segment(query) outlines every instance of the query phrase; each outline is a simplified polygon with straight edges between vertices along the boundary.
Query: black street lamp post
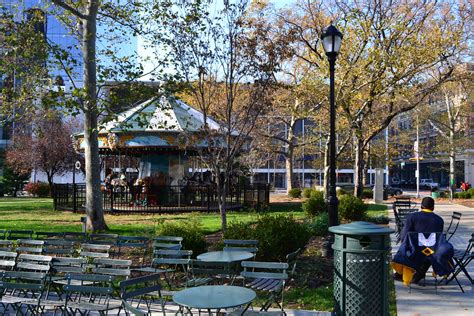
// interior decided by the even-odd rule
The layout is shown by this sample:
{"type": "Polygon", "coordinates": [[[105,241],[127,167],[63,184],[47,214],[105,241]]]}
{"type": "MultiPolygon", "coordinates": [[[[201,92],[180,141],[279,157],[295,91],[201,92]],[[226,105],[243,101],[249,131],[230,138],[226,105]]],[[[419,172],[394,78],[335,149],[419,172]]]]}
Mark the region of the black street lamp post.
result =
{"type": "Polygon", "coordinates": [[[330,186],[329,195],[327,199],[329,207],[328,216],[329,214],[329,226],[333,226],[338,225],[338,204],[339,202],[336,193],[336,151],[335,138],[336,134],[335,130],[336,126],[335,118],[336,114],[335,105],[335,85],[334,81],[335,63],[341,46],[343,35],[336,27],[331,24],[331,25],[324,29],[321,35],[321,41],[329,62],[330,68],[330,149],[330,186]]]}

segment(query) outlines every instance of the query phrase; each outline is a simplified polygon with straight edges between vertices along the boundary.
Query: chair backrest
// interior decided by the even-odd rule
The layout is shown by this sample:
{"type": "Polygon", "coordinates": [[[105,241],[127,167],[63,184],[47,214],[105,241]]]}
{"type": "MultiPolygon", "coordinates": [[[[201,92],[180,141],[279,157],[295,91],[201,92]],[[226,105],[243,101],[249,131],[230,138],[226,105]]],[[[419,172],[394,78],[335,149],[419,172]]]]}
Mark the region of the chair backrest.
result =
{"type": "Polygon", "coordinates": [[[37,239],[42,240],[55,239],[60,239],[64,238],[64,233],[62,232],[35,232],[36,238],[37,239]]]}
{"type": "Polygon", "coordinates": [[[297,261],[298,257],[302,250],[303,249],[299,248],[297,250],[286,255],[287,265],[288,263],[289,269],[289,275],[291,276],[295,273],[297,261]]]}
{"type": "Polygon", "coordinates": [[[246,279],[272,279],[286,281],[288,278],[287,270],[289,266],[288,263],[274,262],[264,262],[246,261],[242,261],[241,266],[245,269],[240,274],[246,279]]]}
{"type": "Polygon", "coordinates": [[[154,254],[155,258],[185,258],[190,259],[194,251],[190,250],[176,250],[162,249],[158,249],[154,251],[154,254]]]}
{"type": "Polygon", "coordinates": [[[56,256],[54,257],[65,256],[70,256],[74,253],[75,249],[74,246],[74,242],[60,239],[47,239],[49,240],[45,240],[45,245],[43,248],[43,253],[49,255],[56,256]]]}
{"type": "Polygon", "coordinates": [[[136,315],[151,315],[151,311],[149,309],[149,298],[157,296],[161,299],[161,285],[159,284],[161,276],[160,274],[150,274],[152,275],[143,276],[127,280],[120,282],[120,294],[124,308],[129,314],[136,315]],[[134,300],[137,304],[132,304],[134,300]]]}
{"type": "Polygon", "coordinates": [[[52,259],[51,266],[52,272],[56,275],[68,274],[69,273],[77,274],[81,274],[85,272],[87,262],[87,258],[81,258],[59,257],[55,257],[52,259]]]}
{"type": "Polygon", "coordinates": [[[102,244],[109,245],[113,246],[117,244],[117,240],[118,236],[117,234],[90,234],[88,243],[91,244],[102,244]]]}
{"type": "Polygon", "coordinates": [[[20,239],[16,248],[16,252],[20,253],[35,254],[41,254],[43,251],[44,241],[40,240],[26,239],[20,239]]]}
{"type": "Polygon", "coordinates": [[[173,249],[178,250],[182,248],[182,245],[183,237],[173,236],[157,236],[159,237],[155,237],[153,241],[153,245],[152,245],[154,249],[160,248],[161,249],[173,249]]]}
{"type": "Polygon", "coordinates": [[[25,298],[38,298],[42,296],[46,288],[45,284],[47,273],[30,272],[20,271],[1,271],[0,289],[3,289],[0,292],[14,293],[18,293],[25,298]]]}
{"type": "Polygon", "coordinates": [[[122,253],[123,248],[131,248],[136,249],[136,250],[141,252],[140,256],[141,264],[142,266],[143,264],[146,251],[147,250],[148,238],[143,236],[118,236],[117,238],[117,242],[116,246],[117,250],[116,252],[116,256],[119,257],[123,254],[122,253]]]}
{"type": "Polygon", "coordinates": [[[102,258],[107,258],[109,257],[109,253],[111,246],[109,245],[89,244],[81,244],[81,248],[80,255],[81,257],[102,258]]]}
{"type": "Polygon", "coordinates": [[[87,234],[84,232],[64,232],[64,240],[72,241],[76,243],[86,243],[87,239],[87,234]]]}
{"type": "Polygon", "coordinates": [[[462,215],[462,213],[454,211],[451,217],[451,220],[449,225],[445,232],[447,240],[449,241],[451,238],[456,232],[458,228],[462,215]]]}
{"type": "Polygon", "coordinates": [[[33,233],[35,233],[31,230],[9,230],[8,232],[7,239],[11,240],[24,239],[32,239],[33,237],[33,233]]]}
{"type": "Polygon", "coordinates": [[[225,240],[224,241],[224,251],[247,251],[255,254],[258,250],[258,240],[243,240],[231,239],[227,239],[225,240]]]}
{"type": "Polygon", "coordinates": [[[132,264],[131,260],[110,259],[106,258],[95,258],[93,263],[97,266],[92,270],[93,273],[107,275],[117,277],[123,277],[128,278],[131,274],[130,268],[132,264]]]}
{"type": "Polygon", "coordinates": [[[191,260],[190,265],[190,273],[193,279],[200,276],[208,277],[212,277],[229,274],[229,267],[228,263],[224,262],[208,262],[197,260],[191,260]]]}
{"type": "Polygon", "coordinates": [[[39,272],[43,272],[47,273],[50,269],[50,264],[52,260],[52,256],[36,255],[24,254],[20,254],[17,259],[17,263],[15,267],[16,270],[21,271],[39,272]]]}
{"type": "Polygon", "coordinates": [[[67,274],[66,277],[67,283],[63,288],[63,290],[66,294],[65,310],[69,302],[69,301],[82,302],[96,302],[103,305],[107,305],[113,292],[113,276],[90,274],[67,274]],[[100,300],[96,300],[96,298],[100,298],[100,300]]]}
{"type": "Polygon", "coordinates": [[[16,252],[0,251],[0,270],[13,270],[14,267],[16,263],[16,259],[18,254],[16,252]]]}
{"type": "Polygon", "coordinates": [[[0,240],[0,251],[11,251],[13,248],[13,241],[9,240],[0,240]]]}

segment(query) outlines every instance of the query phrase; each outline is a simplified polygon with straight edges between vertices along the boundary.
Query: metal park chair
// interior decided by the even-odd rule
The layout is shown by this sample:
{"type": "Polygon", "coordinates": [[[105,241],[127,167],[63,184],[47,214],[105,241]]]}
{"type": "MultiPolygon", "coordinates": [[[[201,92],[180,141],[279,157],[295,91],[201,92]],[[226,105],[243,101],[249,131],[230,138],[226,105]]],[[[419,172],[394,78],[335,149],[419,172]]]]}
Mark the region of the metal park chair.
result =
{"type": "MultiPolygon", "coordinates": [[[[465,250],[457,249],[454,250],[454,254],[453,259],[455,263],[454,267],[454,271],[450,278],[446,280],[446,284],[450,282],[455,278],[457,282],[457,277],[462,271],[472,284],[474,283],[472,278],[466,268],[469,263],[474,259],[474,232],[469,240],[465,250]]],[[[463,288],[458,284],[461,288],[462,292],[464,293],[463,288]]]]}
{"type": "Polygon", "coordinates": [[[410,214],[418,211],[418,209],[412,208],[398,208],[398,209],[395,213],[395,209],[394,212],[396,224],[396,232],[397,242],[398,244],[401,240],[401,233],[407,217],[410,214]]]}
{"type": "Polygon", "coordinates": [[[14,270],[21,271],[47,273],[50,271],[50,264],[52,260],[51,256],[38,255],[24,254],[20,254],[17,258],[17,262],[14,270]]]}
{"type": "Polygon", "coordinates": [[[36,240],[28,239],[29,240],[24,239],[20,239],[19,241],[18,239],[18,244],[15,250],[16,250],[17,253],[36,254],[41,254],[43,251],[44,241],[40,240],[36,240]]]}
{"type": "Polygon", "coordinates": [[[146,254],[148,239],[147,237],[139,236],[118,236],[116,246],[117,252],[113,255],[120,258],[121,254],[122,256],[122,251],[124,248],[128,248],[137,250],[140,254],[141,262],[140,266],[143,266],[144,261],[143,261],[146,254]]]}
{"type": "Polygon", "coordinates": [[[186,282],[186,287],[192,287],[205,285],[212,284],[222,284],[225,278],[229,277],[230,273],[229,268],[229,264],[224,262],[208,262],[197,260],[191,260],[190,267],[188,275],[188,279],[186,282]]]}
{"type": "Polygon", "coordinates": [[[257,253],[258,249],[258,240],[243,240],[231,239],[227,239],[225,240],[224,241],[224,251],[245,251],[253,253],[254,255],[257,253]]]}
{"type": "Polygon", "coordinates": [[[57,239],[49,239],[45,241],[45,244],[43,250],[44,254],[53,256],[57,257],[66,256],[71,256],[73,255],[75,251],[74,242],[65,240],[57,239]]]}
{"type": "Polygon", "coordinates": [[[77,244],[87,243],[88,237],[86,233],[84,232],[64,232],[63,235],[64,240],[71,241],[77,244]]]}
{"type": "Polygon", "coordinates": [[[179,250],[183,247],[182,246],[183,237],[171,236],[159,236],[155,238],[154,238],[152,246],[154,250],[159,249],[164,249],[179,250]]]}
{"type": "Polygon", "coordinates": [[[456,232],[458,228],[462,214],[462,213],[454,211],[451,217],[451,220],[449,225],[445,232],[447,242],[448,241],[449,241],[456,232]]]}
{"type": "Polygon", "coordinates": [[[113,276],[90,274],[68,274],[66,278],[68,282],[63,288],[65,295],[64,312],[70,315],[87,315],[91,312],[97,312],[101,315],[107,315],[110,310],[116,309],[120,309],[122,304],[113,302],[110,301],[113,291],[112,284],[113,280],[113,276]]]}
{"type": "Polygon", "coordinates": [[[86,272],[87,258],[54,257],[51,263],[51,269],[49,277],[48,295],[53,289],[61,299],[63,286],[69,282],[66,278],[67,274],[83,274],[86,272]]]}
{"type": "Polygon", "coordinates": [[[53,240],[59,239],[63,239],[64,237],[64,233],[62,232],[35,232],[36,238],[36,239],[41,240],[46,240],[55,239],[53,240]]]}
{"type": "Polygon", "coordinates": [[[12,251],[14,245],[13,241],[9,240],[0,240],[0,251],[12,251]]]}
{"type": "Polygon", "coordinates": [[[266,292],[269,294],[266,300],[262,306],[260,311],[267,311],[273,303],[276,303],[283,312],[283,301],[284,297],[283,294],[286,281],[288,278],[287,270],[289,266],[288,263],[274,262],[266,262],[244,261],[241,264],[244,269],[241,274],[244,278],[244,284],[245,286],[257,291],[266,292]]]}
{"type": "Polygon", "coordinates": [[[26,239],[33,239],[33,234],[34,232],[30,230],[9,230],[8,232],[7,239],[11,240],[26,239]]]}
{"type": "Polygon", "coordinates": [[[141,316],[141,315],[146,316],[161,312],[166,316],[165,309],[165,301],[162,297],[161,290],[162,288],[159,282],[160,280],[160,274],[150,274],[152,275],[143,276],[127,280],[120,282],[120,290],[123,307],[127,314],[129,314],[141,316]],[[162,310],[154,310],[153,305],[157,300],[162,310]]]}
{"type": "Polygon", "coordinates": [[[99,258],[107,258],[110,256],[109,253],[111,246],[110,245],[92,244],[86,243],[88,244],[81,244],[81,246],[80,257],[99,258]]]}
{"type": "Polygon", "coordinates": [[[106,258],[95,258],[93,263],[96,267],[92,269],[92,273],[104,275],[108,275],[114,277],[114,279],[120,277],[127,279],[132,274],[130,269],[132,262],[131,260],[112,259],[106,258]]]}
{"type": "Polygon", "coordinates": [[[0,251],[0,271],[10,270],[14,270],[13,269],[16,264],[16,259],[18,255],[16,252],[6,251],[0,251]]]}

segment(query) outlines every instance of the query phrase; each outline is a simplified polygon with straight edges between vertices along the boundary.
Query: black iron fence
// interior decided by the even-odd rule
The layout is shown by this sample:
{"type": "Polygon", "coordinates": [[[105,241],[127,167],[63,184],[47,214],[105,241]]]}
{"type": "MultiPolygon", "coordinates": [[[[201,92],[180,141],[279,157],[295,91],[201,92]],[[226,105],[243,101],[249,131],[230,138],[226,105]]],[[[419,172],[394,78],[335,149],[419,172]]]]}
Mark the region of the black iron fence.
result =
{"type": "MultiPolygon", "coordinates": [[[[118,186],[108,189],[103,189],[103,207],[106,212],[158,212],[181,211],[217,211],[219,207],[217,189],[214,185],[171,185],[169,186],[150,186],[146,187],[142,186],[118,186]]],[[[269,204],[269,186],[264,184],[257,185],[245,185],[232,187],[229,191],[226,198],[226,209],[241,209],[245,207],[261,208],[269,204]]],[[[85,184],[55,184],[53,193],[54,201],[54,206],[56,210],[85,211],[85,184]]]]}

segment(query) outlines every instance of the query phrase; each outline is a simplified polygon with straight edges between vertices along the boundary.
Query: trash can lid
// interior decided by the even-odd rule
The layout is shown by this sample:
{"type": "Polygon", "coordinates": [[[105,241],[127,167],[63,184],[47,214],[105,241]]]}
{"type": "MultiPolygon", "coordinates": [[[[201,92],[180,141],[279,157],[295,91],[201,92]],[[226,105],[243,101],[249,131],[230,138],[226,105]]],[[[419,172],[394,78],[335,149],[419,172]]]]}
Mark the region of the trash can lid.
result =
{"type": "Polygon", "coordinates": [[[383,235],[390,234],[395,232],[393,229],[383,226],[361,221],[357,221],[352,223],[335,226],[329,227],[329,231],[336,234],[349,235],[383,235]]]}

